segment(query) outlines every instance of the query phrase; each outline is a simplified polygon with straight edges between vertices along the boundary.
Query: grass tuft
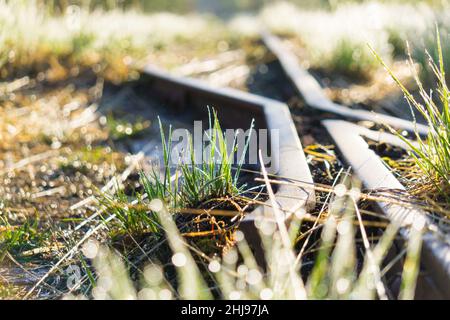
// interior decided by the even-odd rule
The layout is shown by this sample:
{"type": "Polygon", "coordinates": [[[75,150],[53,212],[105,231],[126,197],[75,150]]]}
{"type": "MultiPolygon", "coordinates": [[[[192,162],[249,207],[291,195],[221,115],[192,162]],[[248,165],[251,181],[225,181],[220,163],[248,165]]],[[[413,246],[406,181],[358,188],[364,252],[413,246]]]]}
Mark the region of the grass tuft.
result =
{"type": "Polygon", "coordinates": [[[7,218],[0,216],[0,262],[2,261],[8,252],[12,253],[16,255],[21,253],[27,251],[42,247],[46,244],[51,235],[51,231],[49,230],[43,232],[38,219],[28,219],[21,225],[11,225],[7,218]]]}
{"type": "MultiPolygon", "coordinates": [[[[196,208],[211,200],[222,198],[234,198],[244,193],[247,189],[247,185],[239,183],[240,174],[248,147],[250,136],[246,140],[243,153],[236,166],[233,166],[233,160],[237,155],[236,136],[233,142],[231,151],[227,149],[227,141],[219,123],[216,111],[209,115],[208,143],[202,143],[201,155],[196,155],[192,140],[189,135],[188,149],[184,150],[185,154],[180,157],[180,163],[175,165],[171,164],[172,158],[172,131],[170,127],[167,139],[160,121],[160,127],[163,155],[163,168],[154,168],[149,174],[141,173],[141,180],[148,200],[157,199],[166,200],[170,208],[196,208]],[[197,156],[201,156],[201,163],[196,163],[197,156]]],[[[250,129],[254,128],[252,123],[250,129]]]]}
{"type": "MultiPolygon", "coordinates": [[[[245,141],[242,154],[236,165],[232,165],[238,156],[237,136],[234,137],[231,150],[228,150],[227,141],[219,123],[216,111],[212,110],[209,114],[209,128],[206,132],[208,138],[208,142],[202,142],[200,159],[200,163],[196,163],[196,155],[191,137],[188,135],[189,140],[187,150],[182,150],[179,162],[173,163],[172,127],[169,127],[167,137],[160,119],[159,121],[162,151],[162,164],[153,166],[149,172],[140,171],[140,181],[143,191],[130,196],[126,195],[118,186],[115,196],[103,194],[99,200],[109,214],[114,214],[124,229],[133,234],[145,232],[158,232],[161,224],[149,205],[150,201],[157,199],[166,203],[170,212],[175,213],[180,209],[193,208],[219,208],[226,209],[233,206],[229,203],[240,200],[233,200],[251,189],[246,184],[239,181],[250,139],[250,135],[245,141]]],[[[254,128],[252,123],[250,129],[254,128]]]]}
{"type": "MultiPolygon", "coordinates": [[[[436,63],[428,53],[428,62],[430,67],[433,71],[437,81],[436,94],[431,90],[427,91],[415,71],[415,78],[419,91],[422,102],[414,97],[392,72],[383,60],[376,52],[372,50],[376,57],[383,65],[387,70],[392,78],[399,86],[403,92],[408,103],[425,118],[430,129],[426,139],[422,138],[416,130],[415,134],[418,143],[417,145],[404,137],[400,134],[396,133],[411,149],[409,153],[426,178],[426,182],[432,184],[435,190],[439,196],[446,200],[447,205],[450,203],[450,92],[446,82],[444,62],[440,37],[438,28],[436,30],[438,57],[438,63],[436,63]]],[[[412,66],[412,59],[410,56],[410,62],[412,66]]],[[[419,182],[423,184],[423,180],[419,182]]]]}

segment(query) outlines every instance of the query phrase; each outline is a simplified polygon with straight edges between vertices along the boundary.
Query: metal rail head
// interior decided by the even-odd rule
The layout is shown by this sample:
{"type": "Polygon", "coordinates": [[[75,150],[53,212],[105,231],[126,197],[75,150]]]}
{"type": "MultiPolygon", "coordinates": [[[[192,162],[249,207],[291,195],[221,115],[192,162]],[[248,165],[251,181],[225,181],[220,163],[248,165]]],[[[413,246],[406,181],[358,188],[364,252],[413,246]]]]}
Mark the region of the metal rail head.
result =
{"type": "MultiPolygon", "coordinates": [[[[395,190],[405,190],[404,186],[399,182],[391,172],[383,163],[380,158],[374,151],[369,149],[368,143],[363,138],[364,136],[376,141],[386,141],[390,144],[404,148],[405,146],[401,139],[393,135],[385,133],[381,134],[363,127],[341,120],[324,120],[322,123],[333,139],[345,162],[351,166],[354,172],[368,189],[377,189],[381,188],[395,190]]],[[[435,232],[427,232],[423,238],[422,257],[421,261],[427,272],[427,277],[431,278],[434,287],[439,289],[435,294],[441,298],[450,299],[450,244],[449,236],[443,236],[435,232]]],[[[376,202],[376,206],[393,222],[405,226],[417,216],[426,217],[426,214],[420,210],[408,208],[397,204],[382,202],[376,202]]],[[[404,238],[408,237],[408,232],[406,228],[402,228],[400,232],[404,238]]],[[[433,229],[437,229],[428,218],[427,222],[433,229]]]]}
{"type": "Polygon", "coordinates": [[[279,61],[283,70],[298,92],[303,98],[308,106],[315,109],[336,114],[346,118],[361,120],[367,120],[384,125],[389,125],[397,129],[403,129],[412,132],[417,132],[422,135],[428,134],[429,128],[424,125],[391,116],[364,110],[357,110],[332,102],[324,93],[320,85],[314,77],[298,63],[297,57],[285,47],[279,38],[271,34],[266,30],[262,30],[261,35],[263,41],[268,48],[276,57],[279,61]]]}

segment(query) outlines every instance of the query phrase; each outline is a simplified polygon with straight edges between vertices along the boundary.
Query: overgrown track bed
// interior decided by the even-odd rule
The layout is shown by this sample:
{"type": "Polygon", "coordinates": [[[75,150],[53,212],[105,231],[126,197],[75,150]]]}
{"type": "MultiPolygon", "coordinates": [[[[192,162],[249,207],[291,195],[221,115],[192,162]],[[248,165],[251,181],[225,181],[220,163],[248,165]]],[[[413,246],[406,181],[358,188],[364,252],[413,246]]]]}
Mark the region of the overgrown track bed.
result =
{"type": "MultiPolygon", "coordinates": [[[[302,142],[307,159],[315,184],[330,186],[334,185],[347,174],[343,163],[335,152],[334,142],[320,122],[324,114],[313,109],[309,109],[298,95],[297,90],[288,82],[284,81],[285,75],[279,63],[266,53],[260,61],[251,67],[250,75],[244,87],[238,87],[259,95],[286,102],[289,106],[296,126],[298,135],[302,142]]],[[[319,230],[322,225],[319,221],[321,216],[326,216],[328,208],[330,193],[326,191],[316,190],[316,206],[309,211],[318,216],[310,222],[304,221],[297,243],[298,250],[303,251],[303,259],[305,263],[301,270],[306,278],[316,257],[317,247],[320,240],[318,236],[320,232],[310,232],[314,229],[319,230]]],[[[379,226],[384,225],[385,218],[373,213],[374,217],[369,217],[373,207],[365,203],[360,203],[361,207],[367,209],[365,219],[366,228],[371,234],[372,240],[376,242],[377,237],[383,233],[379,226]]],[[[283,178],[275,176],[274,180],[283,178]]],[[[327,116],[334,117],[328,112],[327,116]]],[[[360,261],[364,258],[360,256],[360,261]]],[[[358,234],[358,238],[362,235],[358,234]]]]}
{"type": "MultiPolygon", "coordinates": [[[[418,282],[418,289],[419,296],[446,299],[450,297],[447,284],[450,280],[450,265],[448,260],[450,239],[448,234],[443,234],[426,214],[420,210],[418,205],[409,205],[408,197],[404,187],[384,165],[376,154],[367,148],[367,144],[360,137],[370,135],[377,140],[399,147],[407,148],[403,142],[395,136],[387,134],[381,135],[375,132],[341,121],[328,120],[323,123],[332,136],[346,160],[352,167],[355,173],[362,181],[366,187],[374,191],[378,190],[382,193],[390,190],[394,190],[399,193],[399,204],[378,202],[376,204],[393,222],[405,227],[427,218],[421,262],[423,266],[423,272],[418,282]]],[[[401,233],[406,239],[409,235],[406,228],[401,233]]]]}
{"type": "MultiPolygon", "coordinates": [[[[296,88],[287,82],[281,65],[269,54],[261,54],[262,45],[257,43],[258,58],[251,61],[241,52],[221,54],[211,63],[194,62],[174,71],[179,74],[194,74],[214,85],[231,85],[248,91],[252,94],[226,89],[213,89],[207,84],[193,80],[188,80],[149,69],[144,72],[139,80],[118,86],[94,81],[90,99],[82,105],[65,104],[62,117],[76,118],[68,122],[83,123],[76,116],[79,111],[84,118],[92,111],[93,119],[85,127],[97,129],[105,134],[96,140],[84,132],[68,131],[67,135],[79,142],[82,138],[88,139],[87,149],[69,153],[58,164],[58,170],[66,170],[78,176],[85,174],[89,179],[93,168],[98,169],[97,157],[103,160],[103,147],[117,165],[105,179],[97,179],[89,193],[76,194],[61,211],[65,213],[47,223],[54,221],[55,229],[47,239],[33,239],[29,260],[23,260],[24,247],[14,247],[20,260],[14,268],[8,263],[9,268],[31,270],[32,275],[16,294],[20,297],[60,297],[68,293],[80,292],[89,296],[97,278],[89,258],[89,249],[97,243],[107,243],[124,261],[133,281],[137,283],[142,278],[145,263],[161,263],[168,285],[176,291],[179,282],[171,255],[173,251],[168,238],[152,220],[146,225],[152,213],[149,203],[140,198],[145,188],[138,176],[138,164],[146,172],[150,172],[155,160],[161,161],[160,139],[155,117],[159,114],[164,125],[174,124],[174,128],[188,128],[193,120],[206,120],[208,105],[218,111],[222,128],[247,128],[253,118],[257,129],[279,129],[280,142],[277,146],[270,140],[269,148],[273,151],[279,148],[279,163],[271,163],[270,183],[260,176],[260,163],[248,169],[244,180],[271,185],[277,198],[277,206],[270,201],[268,192],[262,195],[263,201],[252,203],[239,227],[244,231],[259,263],[264,266],[264,255],[255,222],[274,220],[273,209],[278,207],[285,215],[286,221],[295,224],[300,216],[303,221],[299,233],[295,235],[295,252],[302,261],[301,272],[304,281],[316,272],[313,268],[323,249],[321,232],[334,214],[333,202],[341,197],[333,187],[344,185],[353,191],[360,190],[356,182],[352,189],[345,162],[336,148],[333,140],[321,124],[322,118],[342,118],[330,113],[329,109],[308,108],[308,99],[301,99],[296,88]],[[66,282],[77,269],[80,273],[75,286],[67,288],[66,282]],[[123,224],[133,227],[145,225],[137,234],[123,228],[123,224]],[[94,190],[105,185],[101,193],[94,190]],[[58,219],[64,216],[70,219],[63,221],[58,219]]],[[[220,216],[224,213],[230,215],[230,207],[219,207],[216,213],[207,206],[187,210],[178,216],[175,221],[208,282],[215,297],[222,297],[207,264],[236,245],[233,216],[220,216]]],[[[364,220],[358,220],[356,214],[338,217],[360,227],[356,232],[356,274],[364,274],[364,262],[368,239],[375,247],[388,225],[386,218],[374,212],[372,202],[362,198],[357,203],[357,212],[363,214],[364,220]]],[[[31,192],[41,197],[54,197],[67,186],[63,182],[31,192]]],[[[74,151],[76,147],[64,140],[50,136],[47,149],[43,150],[43,156],[47,157],[46,150],[62,150],[65,143],[74,151]]],[[[20,163],[21,154],[16,164],[7,166],[31,177],[30,160],[20,163]]],[[[384,276],[389,297],[397,297],[397,291],[384,276]]],[[[42,228],[33,226],[23,231],[26,238],[42,228]]],[[[30,181],[45,181],[49,176],[38,177],[30,181]]],[[[402,257],[404,252],[395,255],[394,260],[402,257]]],[[[37,202],[31,202],[30,207],[38,206],[37,202]]]]}
{"type": "MultiPolygon", "coordinates": [[[[361,145],[361,149],[355,149],[361,139],[357,132],[364,132],[370,135],[371,139],[390,143],[396,146],[400,145],[407,149],[406,144],[396,137],[382,132],[371,131],[365,128],[359,127],[347,122],[336,120],[326,120],[316,124],[321,127],[324,125],[332,136],[332,141],[338,144],[338,154],[344,156],[344,162],[350,165],[355,173],[369,190],[384,189],[389,195],[389,190],[399,190],[404,188],[382,164],[372,152],[367,150],[367,146],[361,145]],[[358,136],[358,141],[353,139],[358,136]]],[[[359,120],[369,120],[379,124],[388,125],[398,129],[415,130],[425,135],[428,131],[427,127],[400,119],[378,115],[365,111],[358,111],[334,104],[327,99],[314,79],[302,68],[294,55],[284,48],[282,42],[272,35],[264,32],[263,37],[264,41],[280,61],[281,66],[290,82],[294,85],[298,93],[304,97],[306,105],[323,112],[334,113],[341,117],[359,120]]],[[[424,237],[424,244],[422,254],[422,264],[424,273],[418,282],[417,298],[449,298],[448,287],[450,271],[447,257],[449,248],[448,236],[440,234],[436,226],[431,223],[431,227],[424,237]]],[[[403,199],[400,195],[399,199],[405,202],[396,205],[388,201],[388,203],[376,202],[376,206],[395,223],[405,224],[425,216],[423,212],[419,212],[405,195],[403,199]],[[395,222],[401,217],[401,222],[395,222]],[[410,206],[414,209],[405,209],[410,206]]],[[[402,236],[408,237],[408,231],[402,229],[402,236]]]]}
{"type": "MultiPolygon", "coordinates": [[[[196,80],[176,78],[150,69],[145,71],[144,76],[148,84],[150,92],[156,94],[170,105],[174,106],[178,111],[184,110],[188,107],[200,111],[207,105],[214,107],[218,112],[223,128],[241,129],[255,118],[255,130],[261,129],[276,132],[275,140],[269,140],[269,146],[263,146],[262,141],[258,141],[258,149],[265,154],[271,154],[270,175],[286,177],[312,184],[312,180],[300,142],[294,130],[287,106],[279,102],[258,96],[230,89],[214,89],[196,80]],[[177,92],[177,96],[173,96],[172,92],[177,92]]],[[[290,219],[292,214],[297,210],[314,206],[314,191],[310,189],[288,186],[278,186],[275,195],[279,198],[278,205],[285,215],[286,220],[290,219]]],[[[253,245],[257,248],[257,233],[254,228],[255,219],[274,219],[269,202],[265,204],[257,206],[253,212],[248,214],[241,223],[241,227],[249,241],[253,241],[253,245]]],[[[256,257],[262,262],[261,253],[256,257]]],[[[258,170],[260,163],[254,169],[258,170]]]]}
{"type": "MultiPolygon", "coordinates": [[[[148,118],[155,119],[155,103],[142,100],[143,95],[137,97],[136,92],[145,92],[144,97],[156,97],[159,102],[177,112],[184,109],[193,114],[203,114],[197,119],[204,120],[207,105],[213,106],[220,114],[222,124],[227,128],[242,129],[254,119],[257,130],[265,128],[276,131],[278,141],[269,141],[269,146],[261,144],[261,148],[268,148],[265,153],[272,154],[271,173],[292,177],[301,181],[312,182],[299,140],[292,125],[288,125],[291,121],[287,107],[276,101],[236,91],[228,90],[214,89],[193,80],[184,80],[171,77],[158,72],[146,71],[133,90],[135,94],[120,90],[111,97],[107,95],[102,98],[96,111],[103,115],[94,117],[94,121],[100,116],[100,124],[109,125],[111,144],[115,149],[125,152],[144,150],[143,156],[150,159],[161,156],[154,153],[155,143],[142,137],[141,131],[155,135],[151,130],[146,130],[147,126],[154,127],[154,123],[146,124],[148,118]],[[121,104],[130,107],[130,101],[133,101],[132,109],[142,117],[141,124],[137,128],[136,117],[127,117],[117,106],[121,104]],[[295,159],[295,166],[288,164],[295,159]],[[301,162],[304,166],[297,166],[301,162]],[[175,97],[172,92],[178,93],[175,97]]],[[[53,272],[60,273],[56,268],[63,267],[77,255],[80,247],[90,237],[100,237],[98,219],[104,214],[97,211],[93,191],[87,200],[74,201],[69,207],[63,210],[64,214],[75,222],[75,233],[69,232],[70,236],[78,237],[82,231],[91,226],[86,235],[79,241],[50,269],[44,268],[38,281],[25,296],[30,297],[39,286],[46,287],[47,279],[54,278],[53,272]],[[86,221],[81,215],[79,220],[73,220],[75,216],[66,210],[75,210],[82,212],[90,207],[94,210],[86,221]]],[[[314,202],[313,190],[292,186],[274,186],[280,199],[279,205],[285,212],[287,219],[297,209],[314,202]]],[[[248,237],[254,237],[254,217],[260,216],[272,219],[266,205],[258,205],[256,210],[245,219],[242,225],[247,225],[248,237]]],[[[120,167],[125,171],[117,182],[113,179],[107,185],[112,189],[102,188],[102,193],[115,192],[116,184],[126,183],[127,176],[131,178],[138,159],[133,159],[131,168],[120,167]]],[[[33,244],[37,247],[35,252],[30,251],[31,256],[41,255],[41,251],[57,251],[59,247],[54,248],[44,240],[33,244]]],[[[173,123],[175,113],[162,110],[167,123],[173,123]]],[[[191,227],[187,227],[189,220],[182,222],[187,232],[197,229],[195,219],[191,227]]],[[[57,285],[47,293],[52,296],[57,293],[61,284],[57,285]]],[[[59,240],[61,236],[59,229],[50,235],[59,240]]],[[[78,174],[80,170],[77,163],[72,171],[78,174]]],[[[106,220],[110,220],[112,213],[106,212],[106,220]]],[[[74,166],[75,159],[68,162],[67,166],[74,166]]],[[[121,250],[130,250],[126,244],[121,250]]],[[[258,164],[250,168],[258,170],[258,164]]],[[[64,250],[65,245],[61,244],[60,248],[64,250]]],[[[15,166],[12,170],[19,169],[19,166],[15,166]]],[[[96,197],[103,195],[96,192],[96,197]]],[[[184,121],[179,125],[187,125],[184,121]]],[[[17,248],[19,252],[23,249],[17,248]]]]}

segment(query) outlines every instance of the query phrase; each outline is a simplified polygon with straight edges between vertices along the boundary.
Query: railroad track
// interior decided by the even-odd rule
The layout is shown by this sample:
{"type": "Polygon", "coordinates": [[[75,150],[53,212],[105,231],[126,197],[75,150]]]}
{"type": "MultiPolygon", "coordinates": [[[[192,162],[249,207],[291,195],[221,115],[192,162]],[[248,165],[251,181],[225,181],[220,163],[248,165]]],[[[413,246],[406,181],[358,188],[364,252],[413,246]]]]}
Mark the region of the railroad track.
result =
{"type": "MultiPolygon", "coordinates": [[[[415,130],[425,136],[428,132],[427,126],[390,116],[364,110],[355,110],[345,106],[334,103],[326,97],[317,81],[304,69],[300,65],[295,55],[286,49],[279,38],[264,31],[262,35],[263,42],[278,60],[285,73],[287,80],[293,84],[298,94],[302,96],[307,106],[322,112],[333,113],[346,120],[325,120],[321,122],[333,139],[346,164],[350,165],[353,171],[368,189],[384,188],[394,190],[406,190],[399,181],[383,164],[379,156],[373,151],[369,149],[364,137],[377,141],[382,141],[401,148],[406,149],[405,143],[393,135],[369,130],[348,121],[353,120],[368,120],[383,125],[387,124],[396,129],[403,129],[411,132],[415,130]]],[[[421,273],[418,280],[417,289],[421,298],[431,298],[450,299],[450,236],[442,233],[430,219],[426,219],[429,231],[424,234],[421,261],[421,273]]],[[[376,207],[392,221],[399,223],[403,226],[400,232],[403,239],[398,241],[403,242],[408,238],[407,223],[413,217],[426,217],[425,213],[421,210],[388,203],[377,202],[376,207]]]]}
{"type": "MultiPolygon", "coordinates": [[[[303,150],[287,105],[281,102],[241,91],[227,88],[214,88],[199,80],[188,78],[175,77],[161,71],[146,67],[141,78],[152,97],[157,97],[167,106],[182,113],[187,111],[196,113],[199,117],[206,116],[207,110],[206,106],[210,106],[217,110],[221,124],[224,129],[241,129],[247,127],[255,119],[255,129],[277,130],[279,141],[269,141],[269,150],[263,150],[263,153],[279,152],[278,156],[270,166],[269,174],[287,177],[313,185],[313,180],[303,150]]],[[[308,210],[314,206],[315,199],[314,190],[295,186],[284,185],[277,187],[276,194],[279,207],[285,215],[284,219],[289,220],[296,210],[308,210]]],[[[247,213],[240,226],[247,239],[254,246],[256,258],[260,264],[264,264],[263,251],[260,244],[259,234],[255,228],[255,219],[274,219],[271,207],[270,200],[263,205],[259,205],[251,212],[247,213]]],[[[265,149],[266,145],[258,145],[265,149]]],[[[259,166],[253,168],[259,170],[259,166]]]]}
{"type": "MultiPolygon", "coordinates": [[[[145,88],[145,93],[162,102],[166,106],[179,113],[194,112],[201,117],[207,117],[207,105],[218,110],[219,119],[224,129],[245,129],[254,118],[256,129],[277,130],[279,134],[279,141],[269,141],[268,150],[264,150],[265,154],[278,151],[279,155],[275,163],[271,163],[269,173],[281,177],[286,177],[310,185],[314,183],[307,161],[288,106],[282,102],[257,95],[229,88],[215,88],[202,81],[188,78],[177,77],[147,66],[142,72],[140,81],[145,88]]],[[[367,134],[373,138],[377,133],[363,132],[364,127],[356,130],[355,125],[347,120],[368,120],[380,124],[388,124],[394,128],[412,131],[417,130],[422,134],[427,134],[428,127],[397,118],[364,110],[356,110],[331,102],[325,95],[317,82],[307,71],[300,67],[293,54],[286,50],[279,39],[267,33],[263,33],[262,38],[268,48],[278,60],[286,76],[286,81],[293,85],[298,95],[302,97],[306,105],[321,114],[334,114],[346,120],[323,120],[323,128],[330,133],[345,161],[368,188],[382,187],[393,188],[403,188],[386,168],[382,169],[376,155],[363,146],[357,150],[353,144],[349,150],[349,141],[361,139],[361,135],[367,134]],[[386,182],[380,185],[380,180],[386,182]]],[[[447,240],[438,237],[434,234],[426,234],[424,240],[422,266],[425,273],[419,279],[419,289],[425,292],[424,297],[450,298],[448,285],[450,281],[450,256],[447,240]]],[[[297,209],[309,211],[315,204],[315,196],[314,189],[286,184],[279,184],[276,189],[277,202],[287,222],[297,209]]],[[[255,223],[255,219],[274,219],[271,204],[269,202],[255,207],[253,211],[249,212],[239,226],[252,246],[259,264],[264,265],[264,257],[255,223]]],[[[424,214],[415,210],[411,210],[379,203],[378,208],[394,221],[400,216],[404,217],[413,214],[424,214]]],[[[406,227],[400,232],[404,239],[408,237],[406,227]]],[[[392,143],[396,139],[387,135],[383,136],[392,143]]]]}

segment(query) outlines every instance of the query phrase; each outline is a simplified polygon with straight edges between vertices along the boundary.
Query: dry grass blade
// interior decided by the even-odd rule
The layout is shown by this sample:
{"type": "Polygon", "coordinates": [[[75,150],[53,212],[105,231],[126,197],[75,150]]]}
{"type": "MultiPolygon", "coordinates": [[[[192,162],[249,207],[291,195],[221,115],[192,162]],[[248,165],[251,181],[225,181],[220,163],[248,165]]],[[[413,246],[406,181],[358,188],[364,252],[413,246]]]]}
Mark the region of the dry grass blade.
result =
{"type": "Polygon", "coordinates": [[[13,171],[24,167],[32,163],[33,163],[45,160],[51,157],[57,156],[60,152],[57,150],[51,150],[38,154],[36,154],[32,156],[22,159],[19,161],[8,167],[2,171],[0,171],[0,175],[3,175],[13,171]]]}
{"type": "Polygon", "coordinates": [[[267,170],[265,168],[261,150],[259,150],[259,157],[261,165],[261,169],[272,206],[278,228],[279,234],[287,257],[286,258],[290,260],[288,264],[290,266],[289,271],[291,284],[294,288],[298,288],[295,291],[295,295],[297,299],[304,299],[307,297],[306,292],[303,281],[297,273],[297,268],[295,262],[295,258],[294,254],[292,250],[292,245],[282,212],[281,212],[279,204],[278,204],[267,174],[267,170]]]}
{"type": "MultiPolygon", "coordinates": [[[[325,209],[325,207],[332,193],[331,189],[328,193],[326,198],[318,215],[316,220],[311,228],[311,229],[315,229],[317,225],[319,222],[319,220],[323,213],[325,209]]],[[[312,233],[309,233],[308,236],[303,245],[297,256],[297,257],[295,262],[297,266],[301,261],[301,259],[305,251],[312,233]]],[[[336,176],[331,187],[332,189],[335,186],[342,172],[342,168],[336,176]]]]}
{"type": "Polygon", "coordinates": [[[172,260],[178,268],[177,269],[180,281],[180,285],[179,290],[181,298],[186,299],[211,299],[211,295],[207,286],[203,279],[201,274],[196,264],[188,250],[186,249],[184,240],[180,237],[179,232],[171,216],[160,200],[152,200],[160,203],[154,204],[155,208],[161,208],[158,210],[158,215],[168,238],[171,247],[174,253],[172,260]]]}
{"type": "Polygon", "coordinates": [[[374,278],[376,288],[379,298],[383,300],[387,300],[386,290],[381,280],[381,273],[377,262],[373,254],[363,223],[361,215],[355,198],[351,197],[359,223],[360,227],[360,231],[362,235],[364,247],[366,251],[366,256],[369,262],[374,278]]]}

